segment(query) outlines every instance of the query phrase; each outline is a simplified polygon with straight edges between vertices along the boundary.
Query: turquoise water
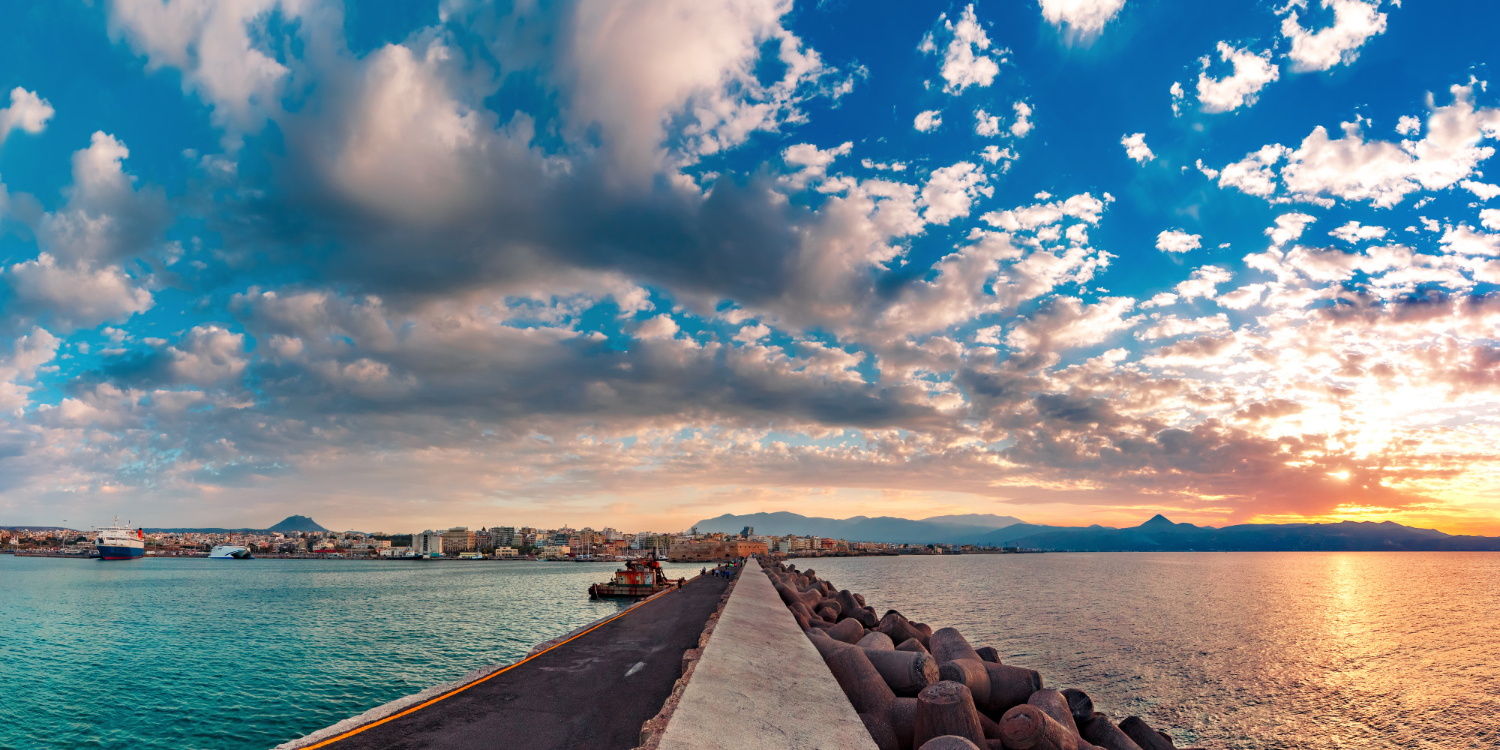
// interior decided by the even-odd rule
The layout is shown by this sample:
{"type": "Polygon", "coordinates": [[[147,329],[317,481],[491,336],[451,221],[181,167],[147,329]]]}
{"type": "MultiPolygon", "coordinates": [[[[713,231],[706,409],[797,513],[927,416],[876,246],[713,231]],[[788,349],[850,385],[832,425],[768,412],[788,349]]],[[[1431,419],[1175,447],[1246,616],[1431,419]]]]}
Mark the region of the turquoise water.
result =
{"type": "MultiPolygon", "coordinates": [[[[487,664],[517,661],[538,643],[625,608],[624,602],[590,602],[586,586],[608,578],[614,565],[528,562],[372,562],[368,561],[151,559],[116,562],[0,556],[0,748],[198,748],[263,750],[487,664]]],[[[690,578],[701,566],[666,564],[664,568],[690,578]]]]}

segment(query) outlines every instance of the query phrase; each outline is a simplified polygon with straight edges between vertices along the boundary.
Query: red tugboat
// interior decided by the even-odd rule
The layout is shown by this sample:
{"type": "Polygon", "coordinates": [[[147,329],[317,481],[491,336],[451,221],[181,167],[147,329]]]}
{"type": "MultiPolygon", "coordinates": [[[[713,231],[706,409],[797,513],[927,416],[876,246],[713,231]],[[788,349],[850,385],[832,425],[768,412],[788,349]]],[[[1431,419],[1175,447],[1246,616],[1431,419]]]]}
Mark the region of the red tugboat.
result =
{"type": "Polygon", "coordinates": [[[658,561],[653,558],[641,561],[632,560],[626,562],[626,568],[615,572],[613,580],[607,583],[594,584],[589,587],[590,597],[595,599],[611,597],[646,597],[671,588],[676,584],[665,577],[658,561]]]}

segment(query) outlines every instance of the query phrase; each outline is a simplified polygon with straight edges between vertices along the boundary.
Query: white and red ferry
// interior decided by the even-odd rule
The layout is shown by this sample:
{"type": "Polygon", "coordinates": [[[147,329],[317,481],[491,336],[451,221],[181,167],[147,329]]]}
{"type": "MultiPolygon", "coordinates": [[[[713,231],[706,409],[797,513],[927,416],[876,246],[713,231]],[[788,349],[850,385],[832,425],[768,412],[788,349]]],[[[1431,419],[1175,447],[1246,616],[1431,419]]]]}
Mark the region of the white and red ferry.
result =
{"type": "Polygon", "coordinates": [[[145,552],[143,529],[131,528],[128,524],[122,527],[115,516],[115,525],[110,527],[96,528],[96,536],[95,545],[101,560],[125,560],[141,558],[145,552]]]}

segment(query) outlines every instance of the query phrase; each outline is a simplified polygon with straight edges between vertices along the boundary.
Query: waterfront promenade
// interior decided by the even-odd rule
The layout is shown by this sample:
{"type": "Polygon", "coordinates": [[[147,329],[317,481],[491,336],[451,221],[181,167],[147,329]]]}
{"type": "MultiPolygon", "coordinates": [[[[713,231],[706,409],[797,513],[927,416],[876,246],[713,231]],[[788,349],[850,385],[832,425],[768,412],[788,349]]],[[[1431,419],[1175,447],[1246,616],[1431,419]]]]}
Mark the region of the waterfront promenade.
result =
{"type": "Polygon", "coordinates": [[[599,750],[628,750],[637,746],[642,724],[657,714],[681,675],[683,652],[695,647],[708,618],[714,613],[729,581],[712,575],[692,579],[682,588],[657,597],[558,646],[508,667],[446,690],[407,707],[397,707],[385,716],[367,714],[358,722],[281,746],[285,749],[375,750],[406,749],[458,750],[505,747],[545,750],[586,747],[599,750]]]}

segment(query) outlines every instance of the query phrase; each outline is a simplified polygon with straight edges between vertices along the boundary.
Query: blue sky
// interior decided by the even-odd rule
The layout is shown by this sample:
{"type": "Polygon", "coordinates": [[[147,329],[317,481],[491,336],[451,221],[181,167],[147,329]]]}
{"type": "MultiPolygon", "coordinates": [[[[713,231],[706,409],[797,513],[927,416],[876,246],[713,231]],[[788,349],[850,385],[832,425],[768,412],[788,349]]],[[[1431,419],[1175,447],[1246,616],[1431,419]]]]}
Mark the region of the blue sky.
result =
{"type": "Polygon", "coordinates": [[[1158,512],[1197,522],[1360,518],[1496,531],[1496,388],[1500,386],[1500,187],[1486,174],[1500,130],[1500,94],[1488,88],[1496,10],[1483,3],[1411,4],[1357,0],[1217,4],[1097,0],[980,4],[727,2],[399,3],[123,1],[0,9],[0,366],[0,516],[18,524],[119,515],[153,525],[263,525],[298,512],[341,527],[565,523],[672,529],[724,512],[788,510],[826,516],[992,512],[1052,523],[1134,523],[1158,512]]]}

